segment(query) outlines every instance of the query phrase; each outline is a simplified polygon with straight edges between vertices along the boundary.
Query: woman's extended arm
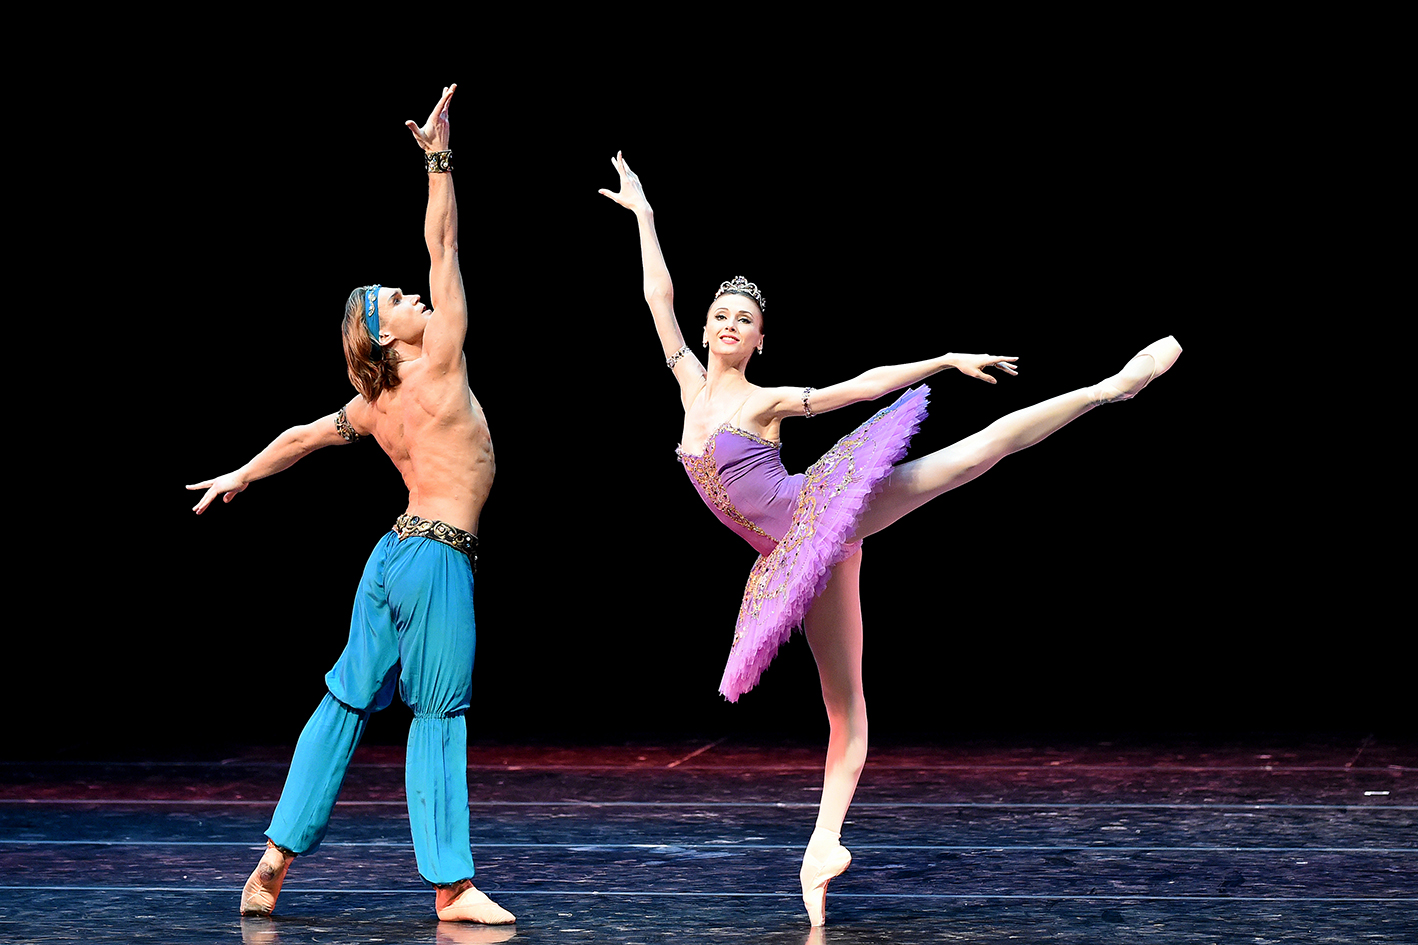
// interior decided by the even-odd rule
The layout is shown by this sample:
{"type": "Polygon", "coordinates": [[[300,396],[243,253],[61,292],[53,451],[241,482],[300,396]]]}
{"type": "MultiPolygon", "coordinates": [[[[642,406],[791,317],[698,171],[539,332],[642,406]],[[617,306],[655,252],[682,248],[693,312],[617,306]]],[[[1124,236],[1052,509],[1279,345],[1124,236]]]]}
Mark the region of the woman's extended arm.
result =
{"type": "Polygon", "coordinates": [[[638,177],[628,166],[619,152],[612,162],[620,176],[620,190],[616,194],[602,188],[599,192],[635,213],[639,228],[644,279],[644,294],[651,311],[666,361],[674,360],[673,371],[682,391],[682,399],[687,406],[703,382],[704,369],[700,361],[687,349],[673,309],[673,284],[655,233],[653,211],[646,198],[638,177]]]}
{"type": "Polygon", "coordinates": [[[995,378],[985,373],[983,369],[993,366],[1010,375],[1017,373],[1013,364],[1018,358],[951,353],[932,360],[873,368],[850,380],[819,389],[787,388],[766,389],[762,392],[771,396],[771,406],[754,412],[760,421],[776,418],[817,414],[877,398],[887,393],[909,386],[943,370],[953,368],[991,384],[997,383],[995,378]]]}

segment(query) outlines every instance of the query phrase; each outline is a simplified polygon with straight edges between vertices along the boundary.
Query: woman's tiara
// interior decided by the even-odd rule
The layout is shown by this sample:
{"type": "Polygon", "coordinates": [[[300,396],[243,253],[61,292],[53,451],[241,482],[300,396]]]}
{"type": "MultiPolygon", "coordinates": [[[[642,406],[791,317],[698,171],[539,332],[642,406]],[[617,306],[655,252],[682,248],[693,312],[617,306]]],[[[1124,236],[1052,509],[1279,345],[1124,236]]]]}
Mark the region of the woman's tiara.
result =
{"type": "Polygon", "coordinates": [[[740,294],[754,299],[759,306],[760,310],[766,312],[766,305],[763,295],[755,284],[747,281],[741,274],[732,280],[721,283],[714,297],[716,299],[725,294],[740,294]]]}

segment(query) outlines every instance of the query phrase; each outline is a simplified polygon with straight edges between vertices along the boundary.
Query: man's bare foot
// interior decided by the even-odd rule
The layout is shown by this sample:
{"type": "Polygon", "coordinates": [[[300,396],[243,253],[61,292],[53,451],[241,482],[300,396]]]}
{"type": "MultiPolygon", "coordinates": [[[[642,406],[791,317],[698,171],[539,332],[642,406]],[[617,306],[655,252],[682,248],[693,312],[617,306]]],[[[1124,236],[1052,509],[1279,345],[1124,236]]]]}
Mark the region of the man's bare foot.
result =
{"type": "Polygon", "coordinates": [[[273,911],[289,866],[296,855],[285,853],[268,839],[267,847],[258,865],[246,882],[241,898],[241,916],[269,916],[273,911]]]}
{"type": "Polygon", "coordinates": [[[438,918],[443,921],[475,922],[490,925],[502,925],[515,923],[515,916],[495,903],[472,884],[470,879],[446,886],[437,886],[435,908],[438,918]]]}

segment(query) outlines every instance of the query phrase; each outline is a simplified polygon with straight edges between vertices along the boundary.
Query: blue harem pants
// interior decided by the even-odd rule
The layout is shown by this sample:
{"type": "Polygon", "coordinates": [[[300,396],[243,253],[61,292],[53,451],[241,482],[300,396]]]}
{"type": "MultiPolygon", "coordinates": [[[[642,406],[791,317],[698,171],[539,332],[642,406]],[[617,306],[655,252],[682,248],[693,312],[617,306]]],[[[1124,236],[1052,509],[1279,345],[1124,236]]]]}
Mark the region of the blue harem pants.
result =
{"type": "Polygon", "coordinates": [[[329,691],[299,737],[287,780],[266,836],[278,845],[299,854],[313,852],[321,843],[347,768],[370,714],[390,705],[395,689],[413,712],[406,753],[406,792],[415,854],[420,874],[432,884],[450,884],[473,876],[466,768],[466,711],[470,705],[475,636],[472,566],[466,554],[436,540],[412,536],[401,541],[392,530],[382,539],[368,559],[354,603],[348,644],[326,679],[329,691]]]}

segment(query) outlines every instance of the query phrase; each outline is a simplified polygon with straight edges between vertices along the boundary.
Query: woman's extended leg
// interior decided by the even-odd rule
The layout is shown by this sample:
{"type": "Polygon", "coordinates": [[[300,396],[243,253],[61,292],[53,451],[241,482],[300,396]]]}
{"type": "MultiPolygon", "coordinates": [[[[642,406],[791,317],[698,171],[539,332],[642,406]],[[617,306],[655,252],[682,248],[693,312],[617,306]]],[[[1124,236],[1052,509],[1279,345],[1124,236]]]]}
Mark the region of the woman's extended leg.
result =
{"type": "Polygon", "coordinates": [[[860,521],[852,539],[860,539],[877,532],[932,499],[978,477],[1009,454],[1032,446],[1099,404],[1134,396],[1151,380],[1171,367],[1182,350],[1171,336],[1153,344],[1129,361],[1122,371],[1098,385],[1074,391],[1006,415],[979,432],[937,452],[896,467],[860,521]]]}
{"type": "Polygon", "coordinates": [[[866,758],[868,737],[867,718],[862,679],[862,618],[859,595],[860,550],[835,567],[830,581],[805,618],[805,633],[819,669],[824,704],[829,718],[830,732],[822,796],[816,826],[806,851],[801,872],[804,900],[812,925],[822,925],[825,914],[825,894],[828,881],[848,868],[851,856],[840,845],[840,832],[866,758]]]}

